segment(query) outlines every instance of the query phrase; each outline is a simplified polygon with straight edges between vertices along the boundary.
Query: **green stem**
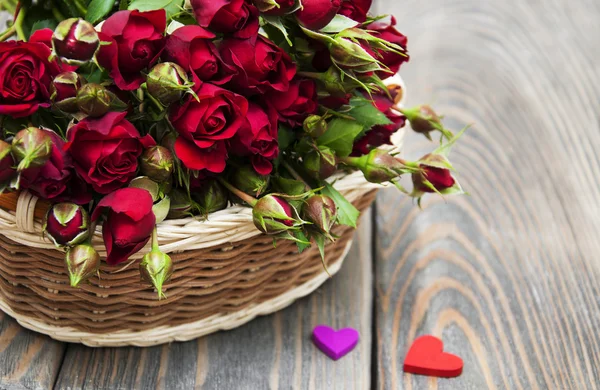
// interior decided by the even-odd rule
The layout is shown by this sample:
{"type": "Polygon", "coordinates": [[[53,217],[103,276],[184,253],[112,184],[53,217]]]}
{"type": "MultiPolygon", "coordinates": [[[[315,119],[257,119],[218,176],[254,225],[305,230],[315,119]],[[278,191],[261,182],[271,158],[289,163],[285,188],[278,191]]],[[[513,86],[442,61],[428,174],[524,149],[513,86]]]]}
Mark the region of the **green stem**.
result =
{"type": "Polygon", "coordinates": [[[76,7],[78,10],[82,15],[83,16],[85,16],[87,12],[87,9],[80,0],[75,0],[74,2],[76,7]]]}
{"type": "Polygon", "coordinates": [[[251,206],[253,207],[257,203],[257,199],[251,196],[236,188],[221,177],[217,177],[217,180],[225,187],[231,192],[247,203],[251,206]]]}
{"type": "Polygon", "coordinates": [[[159,251],[159,246],[157,232],[157,227],[155,226],[152,233],[152,251],[159,251]]]}
{"type": "Polygon", "coordinates": [[[16,32],[19,39],[23,41],[27,41],[22,26],[22,24],[24,20],[26,12],[26,9],[22,6],[15,21],[13,26],[15,27],[16,32]]]}
{"type": "Polygon", "coordinates": [[[304,185],[307,192],[311,191],[312,189],[308,184],[300,175],[287,161],[283,160],[282,159],[281,163],[296,180],[301,181],[304,185]]]}
{"type": "Polygon", "coordinates": [[[16,31],[15,25],[12,26],[2,34],[0,36],[0,42],[4,42],[5,41],[12,36],[13,36],[16,31]]]}
{"type": "Polygon", "coordinates": [[[55,19],[60,22],[61,20],[62,22],[65,18],[63,14],[57,8],[53,7],[52,9],[52,13],[55,19]]]}

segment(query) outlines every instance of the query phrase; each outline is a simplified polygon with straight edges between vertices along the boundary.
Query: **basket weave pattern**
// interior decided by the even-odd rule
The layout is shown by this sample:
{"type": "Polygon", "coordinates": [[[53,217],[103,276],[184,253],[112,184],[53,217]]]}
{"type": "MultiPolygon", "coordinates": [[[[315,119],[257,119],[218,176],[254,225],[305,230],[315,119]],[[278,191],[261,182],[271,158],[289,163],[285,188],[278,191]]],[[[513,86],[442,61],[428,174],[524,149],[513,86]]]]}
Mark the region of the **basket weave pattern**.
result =
{"type": "MultiPolygon", "coordinates": [[[[324,272],[318,251],[314,246],[300,255],[294,242],[280,240],[274,248],[272,238],[262,235],[241,241],[202,249],[170,254],[176,267],[174,275],[166,287],[167,299],[157,300],[156,294],[141,281],[136,265],[115,272],[114,268],[103,265],[100,278],[95,277],[78,289],[70,288],[64,266],[64,256],[62,252],[25,246],[0,235],[0,297],[16,313],[53,326],[64,327],[100,334],[126,330],[141,331],[164,325],[175,326],[196,321],[213,315],[239,311],[249,306],[269,300],[309,281],[324,272]]],[[[342,228],[336,232],[341,237],[325,251],[328,265],[340,260],[354,233],[354,229],[342,228]]],[[[355,201],[355,206],[362,211],[369,207],[377,191],[371,190],[355,201]]]]}

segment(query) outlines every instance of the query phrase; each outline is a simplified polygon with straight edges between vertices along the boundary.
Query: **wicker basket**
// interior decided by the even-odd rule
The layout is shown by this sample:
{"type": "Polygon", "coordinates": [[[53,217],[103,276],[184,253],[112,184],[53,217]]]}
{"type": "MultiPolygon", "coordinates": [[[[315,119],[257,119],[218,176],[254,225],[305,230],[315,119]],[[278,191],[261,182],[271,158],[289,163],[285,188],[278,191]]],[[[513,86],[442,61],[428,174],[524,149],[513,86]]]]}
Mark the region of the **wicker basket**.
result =
{"type": "MultiPolygon", "coordinates": [[[[252,223],[251,210],[245,207],[235,206],[209,215],[207,220],[192,218],[165,221],[158,226],[158,235],[162,250],[172,256],[175,272],[165,287],[167,299],[157,300],[156,292],[140,279],[136,262],[149,248],[143,249],[126,264],[117,268],[102,264],[100,275],[76,288],[71,288],[64,264],[64,253],[58,250],[41,234],[44,205],[28,192],[21,192],[17,198],[13,193],[14,211],[0,208],[0,308],[23,326],[62,341],[83,343],[89,346],[121,346],[125,345],[148,346],[174,341],[190,340],[215,331],[237,327],[260,315],[268,314],[286,307],[295,300],[312,292],[328,279],[322,265],[319,252],[314,246],[300,254],[293,242],[279,241],[274,249],[272,238],[259,233],[252,223]]],[[[330,181],[362,212],[369,207],[379,186],[366,182],[360,171],[351,174],[335,177],[330,181]]],[[[336,232],[341,238],[326,247],[326,262],[331,275],[338,271],[351,245],[354,229],[340,226],[336,232]]],[[[99,226],[92,242],[102,257],[106,256],[99,226]]],[[[399,150],[404,132],[403,128],[394,135],[394,149],[399,150]]],[[[2,204],[10,203],[6,195],[0,195],[4,197],[2,204]]]]}

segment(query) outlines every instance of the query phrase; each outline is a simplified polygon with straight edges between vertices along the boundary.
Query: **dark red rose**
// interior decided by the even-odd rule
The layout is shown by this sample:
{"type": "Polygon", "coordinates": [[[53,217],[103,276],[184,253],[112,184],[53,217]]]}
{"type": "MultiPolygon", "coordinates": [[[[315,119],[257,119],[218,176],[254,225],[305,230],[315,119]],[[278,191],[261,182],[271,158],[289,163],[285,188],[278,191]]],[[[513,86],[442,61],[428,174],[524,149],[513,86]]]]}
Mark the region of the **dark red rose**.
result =
{"type": "Polygon", "coordinates": [[[236,136],[232,141],[231,146],[232,152],[241,156],[251,156],[251,161],[253,166],[257,173],[264,175],[271,173],[272,169],[272,165],[271,161],[277,157],[279,152],[277,138],[277,116],[273,108],[268,108],[266,112],[258,105],[254,103],[250,103],[247,116],[247,122],[238,132],[236,136]]]}
{"type": "Polygon", "coordinates": [[[340,108],[340,107],[344,105],[348,105],[352,96],[353,95],[349,93],[344,96],[335,96],[331,95],[319,98],[319,104],[320,104],[330,109],[336,110],[340,108]]]}
{"type": "Polygon", "coordinates": [[[425,180],[429,181],[434,188],[438,191],[443,191],[454,186],[456,182],[452,175],[450,170],[446,168],[433,167],[431,166],[421,164],[419,167],[423,169],[422,173],[416,173],[412,175],[413,183],[416,190],[423,192],[432,193],[437,191],[424,184],[425,180]]]}
{"type": "Polygon", "coordinates": [[[138,188],[123,188],[107,195],[99,202],[92,215],[92,221],[98,220],[101,214],[106,212],[106,219],[103,224],[103,237],[107,251],[106,262],[110,265],[115,265],[126,261],[129,257],[143,248],[148,241],[155,226],[156,219],[152,210],[153,200],[149,192],[138,188]]]}
{"type": "Polygon", "coordinates": [[[72,157],[75,168],[79,176],[92,186],[94,190],[102,194],[106,194],[126,185],[134,178],[138,167],[138,159],[145,147],[153,146],[153,140],[148,136],[141,138],[137,130],[130,122],[125,119],[127,112],[110,112],[99,118],[86,118],[69,129],[67,136],[69,142],[65,145],[65,149],[72,157]]]}
{"type": "Polygon", "coordinates": [[[365,22],[367,18],[367,14],[372,4],[372,0],[345,0],[342,4],[340,9],[338,13],[348,17],[360,23],[365,22]]]}
{"type": "Polygon", "coordinates": [[[45,44],[48,48],[52,49],[52,44],[51,39],[52,41],[53,30],[52,30],[48,28],[44,28],[44,29],[37,30],[33,32],[29,40],[30,43],[35,43],[33,42],[41,43],[45,44]]]}
{"type": "Polygon", "coordinates": [[[289,90],[286,92],[273,91],[267,94],[266,98],[268,103],[273,106],[278,113],[280,121],[288,124],[293,127],[302,125],[303,121],[307,116],[316,112],[317,108],[317,90],[315,81],[306,79],[304,80],[295,80],[290,83],[289,90]]]}
{"type": "Polygon", "coordinates": [[[44,230],[46,234],[54,243],[57,247],[72,246],[82,243],[88,236],[89,217],[87,212],[82,206],[71,203],[59,203],[53,205],[48,211],[45,219],[44,230]]]}
{"type": "Polygon", "coordinates": [[[42,167],[36,168],[31,168],[24,171],[21,176],[21,186],[30,191],[41,198],[55,202],[72,202],[78,204],[83,204],[91,202],[91,192],[87,185],[75,173],[72,161],[70,155],[66,153],[64,149],[66,142],[56,133],[48,129],[43,130],[52,139],[52,148],[50,158],[42,167]]]}
{"type": "Polygon", "coordinates": [[[373,105],[387,117],[392,123],[387,125],[381,125],[375,126],[370,130],[361,138],[355,142],[352,155],[357,156],[367,154],[371,150],[385,144],[391,144],[391,137],[396,131],[404,126],[406,121],[406,117],[393,110],[394,103],[387,95],[381,94],[373,95],[373,105]]]}
{"type": "Polygon", "coordinates": [[[190,96],[181,104],[176,104],[172,106],[170,117],[171,122],[179,134],[175,144],[175,153],[187,168],[197,170],[207,169],[208,171],[218,173],[224,170],[227,157],[226,141],[234,136],[245,122],[245,117],[248,111],[248,102],[244,97],[229,91],[208,83],[204,83],[200,87],[196,86],[195,91],[200,101],[190,96]]]}
{"type": "MultiPolygon", "coordinates": [[[[400,46],[405,49],[407,48],[407,38],[393,27],[396,25],[396,19],[392,16],[389,22],[379,21],[369,24],[365,29],[373,31],[370,33],[376,37],[400,46]]],[[[390,77],[397,73],[404,62],[408,62],[409,58],[408,54],[403,55],[393,52],[378,50],[378,56],[376,58],[389,68],[389,71],[382,71],[378,72],[378,76],[383,79],[390,77]]]]}
{"type": "Polygon", "coordinates": [[[255,37],[258,32],[259,27],[258,14],[258,9],[244,0],[191,0],[191,4],[196,20],[200,26],[221,33],[233,33],[234,37],[245,38],[255,37]]]}
{"type": "Polygon", "coordinates": [[[47,61],[52,51],[44,43],[36,42],[9,41],[0,43],[0,115],[9,115],[16,118],[28,116],[34,113],[40,107],[49,107],[49,100],[50,94],[49,89],[52,78],[60,72],[59,66],[54,62],[47,61]]]}
{"type": "Polygon", "coordinates": [[[305,27],[311,30],[318,30],[328,25],[338,12],[342,4],[342,0],[303,0],[302,3],[303,8],[299,9],[295,14],[299,22],[305,27]]]}
{"type": "Polygon", "coordinates": [[[162,57],[164,60],[173,62],[179,65],[187,71],[194,73],[200,80],[209,82],[219,85],[226,83],[231,79],[234,69],[223,63],[217,48],[212,41],[215,35],[201,27],[190,25],[181,27],[168,36],[162,57]]]}
{"type": "Polygon", "coordinates": [[[117,86],[124,90],[135,90],[145,81],[141,71],[150,67],[157,61],[164,47],[165,40],[163,36],[166,26],[166,14],[164,9],[146,12],[132,11],[119,11],[112,15],[102,24],[100,38],[103,43],[100,47],[96,57],[101,66],[107,70],[117,86]]]}
{"type": "Polygon", "coordinates": [[[259,35],[256,39],[247,39],[243,40],[233,38],[225,39],[220,46],[220,52],[224,62],[233,67],[237,72],[230,81],[229,86],[238,92],[250,95],[266,92],[272,90],[283,92],[288,90],[290,82],[296,74],[296,67],[289,55],[267,38],[259,35]]]}

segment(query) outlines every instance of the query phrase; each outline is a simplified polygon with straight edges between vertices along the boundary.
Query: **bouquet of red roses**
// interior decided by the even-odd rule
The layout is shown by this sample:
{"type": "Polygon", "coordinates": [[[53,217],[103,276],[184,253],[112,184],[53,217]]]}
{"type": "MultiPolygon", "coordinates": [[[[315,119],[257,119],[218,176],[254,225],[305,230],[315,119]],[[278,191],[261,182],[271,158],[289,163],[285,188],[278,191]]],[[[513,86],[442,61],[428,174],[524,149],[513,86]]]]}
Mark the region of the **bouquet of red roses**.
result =
{"type": "Polygon", "coordinates": [[[462,192],[446,155],[457,137],[443,127],[439,117],[428,105],[405,110],[397,105],[404,91],[393,77],[408,58],[406,37],[396,30],[394,18],[367,15],[372,0],[189,0],[74,1],[7,2],[15,21],[0,37],[0,191],[27,190],[52,204],[45,220],[45,235],[66,252],[66,264],[73,287],[97,272],[101,258],[91,245],[91,233],[100,222],[109,265],[121,264],[152,240],[152,247],[140,262],[141,275],[162,294],[162,286],[173,272],[172,260],[158,248],[156,225],[169,218],[209,218],[211,213],[237,203],[251,207],[254,223],[262,233],[297,242],[300,251],[314,243],[323,251],[326,242],[336,240],[331,228],[338,224],[355,226],[358,212],[326,179],[340,173],[359,169],[370,183],[394,183],[399,189],[418,199],[425,193],[453,194],[462,192]],[[408,120],[413,130],[431,139],[432,133],[440,133],[440,147],[417,161],[407,161],[380,148],[408,120]],[[400,175],[412,175],[413,189],[407,192],[398,182],[400,175]],[[54,16],[41,20],[41,14],[54,16]]]}

